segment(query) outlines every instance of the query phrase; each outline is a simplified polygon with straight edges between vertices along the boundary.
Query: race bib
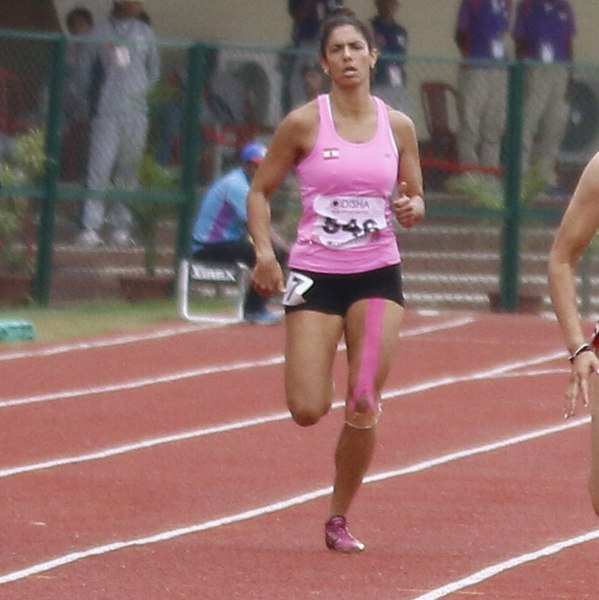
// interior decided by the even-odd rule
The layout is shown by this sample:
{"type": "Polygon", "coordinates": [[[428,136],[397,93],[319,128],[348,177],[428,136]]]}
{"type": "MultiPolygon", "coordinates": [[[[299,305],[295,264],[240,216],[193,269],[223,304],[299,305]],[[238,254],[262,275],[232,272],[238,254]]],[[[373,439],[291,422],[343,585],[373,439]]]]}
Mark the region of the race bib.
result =
{"type": "Polygon", "coordinates": [[[390,65],[388,68],[389,81],[392,87],[400,87],[403,83],[402,76],[402,72],[400,67],[396,65],[390,65]]]}
{"type": "Polygon", "coordinates": [[[369,242],[371,235],[379,232],[387,228],[387,222],[385,216],[386,201],[382,198],[374,197],[336,196],[317,196],[314,201],[314,210],[318,216],[313,234],[316,240],[323,245],[334,248],[349,245],[363,245],[369,242]]]}
{"type": "Polygon", "coordinates": [[[285,292],[283,298],[283,306],[297,306],[306,302],[304,295],[314,284],[314,282],[310,277],[293,271],[290,271],[286,284],[285,292]]]}
{"type": "Polygon", "coordinates": [[[541,45],[541,61],[545,63],[552,63],[554,60],[554,48],[549,44],[545,43],[541,45]]]}
{"type": "Polygon", "coordinates": [[[115,46],[114,50],[115,52],[116,61],[117,65],[121,67],[128,67],[131,61],[130,55],[129,48],[125,46],[115,46]]]}
{"type": "Polygon", "coordinates": [[[505,46],[503,40],[499,39],[496,39],[491,41],[491,49],[492,57],[497,60],[502,60],[505,56],[505,46]]]}

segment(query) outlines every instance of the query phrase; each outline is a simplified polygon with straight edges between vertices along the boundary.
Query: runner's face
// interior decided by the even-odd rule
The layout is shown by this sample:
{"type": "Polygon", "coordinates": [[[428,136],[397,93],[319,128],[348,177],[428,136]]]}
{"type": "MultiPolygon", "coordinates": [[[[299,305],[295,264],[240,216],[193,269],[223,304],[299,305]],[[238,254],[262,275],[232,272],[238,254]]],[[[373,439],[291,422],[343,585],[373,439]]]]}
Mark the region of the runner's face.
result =
{"type": "Polygon", "coordinates": [[[370,70],[374,65],[376,55],[375,50],[370,50],[366,40],[358,30],[351,25],[342,25],[333,30],[330,34],[325,47],[325,58],[322,64],[323,68],[329,71],[332,80],[338,83],[359,82],[370,78],[370,70]]]}

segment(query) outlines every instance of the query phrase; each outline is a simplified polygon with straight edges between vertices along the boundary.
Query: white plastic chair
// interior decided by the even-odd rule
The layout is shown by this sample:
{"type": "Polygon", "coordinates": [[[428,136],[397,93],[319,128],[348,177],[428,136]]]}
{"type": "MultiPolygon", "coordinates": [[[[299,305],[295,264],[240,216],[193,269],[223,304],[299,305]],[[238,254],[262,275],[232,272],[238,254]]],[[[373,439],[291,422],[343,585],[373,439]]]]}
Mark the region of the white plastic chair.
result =
{"type": "Polygon", "coordinates": [[[250,269],[246,264],[239,262],[234,264],[209,261],[198,261],[191,259],[182,259],[180,266],[177,290],[178,309],[180,317],[193,322],[207,322],[230,323],[240,322],[244,320],[244,312],[243,308],[246,293],[250,283],[250,269]],[[236,287],[236,309],[234,317],[222,317],[200,313],[193,313],[190,309],[190,296],[193,292],[194,283],[221,284],[230,284],[236,287]]]}

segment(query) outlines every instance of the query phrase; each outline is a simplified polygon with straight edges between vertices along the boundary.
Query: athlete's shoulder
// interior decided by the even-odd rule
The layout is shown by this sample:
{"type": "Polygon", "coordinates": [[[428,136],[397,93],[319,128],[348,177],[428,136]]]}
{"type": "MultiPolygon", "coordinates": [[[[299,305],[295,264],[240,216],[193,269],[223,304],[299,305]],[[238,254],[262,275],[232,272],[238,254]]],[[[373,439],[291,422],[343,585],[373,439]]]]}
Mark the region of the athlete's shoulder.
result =
{"type": "Polygon", "coordinates": [[[397,145],[402,153],[417,144],[417,137],[415,124],[411,117],[401,111],[388,106],[387,107],[390,128],[397,145]]]}
{"type": "Polygon", "coordinates": [[[291,110],[286,116],[283,122],[288,121],[292,126],[301,127],[306,127],[313,126],[318,122],[319,116],[319,107],[317,99],[313,99],[291,110]]]}
{"type": "Polygon", "coordinates": [[[303,139],[307,136],[312,136],[318,127],[319,117],[318,104],[317,100],[312,100],[290,111],[283,119],[280,123],[276,132],[279,137],[283,136],[288,141],[303,139]]]}
{"type": "Polygon", "coordinates": [[[272,164],[274,162],[294,164],[309,152],[317,136],[318,128],[318,102],[311,101],[290,111],[281,121],[274,132],[266,159],[272,164]]]}
{"type": "Polygon", "coordinates": [[[409,129],[414,129],[415,127],[413,120],[405,113],[388,105],[385,105],[388,114],[389,120],[391,126],[395,131],[397,127],[399,130],[409,129]]]}

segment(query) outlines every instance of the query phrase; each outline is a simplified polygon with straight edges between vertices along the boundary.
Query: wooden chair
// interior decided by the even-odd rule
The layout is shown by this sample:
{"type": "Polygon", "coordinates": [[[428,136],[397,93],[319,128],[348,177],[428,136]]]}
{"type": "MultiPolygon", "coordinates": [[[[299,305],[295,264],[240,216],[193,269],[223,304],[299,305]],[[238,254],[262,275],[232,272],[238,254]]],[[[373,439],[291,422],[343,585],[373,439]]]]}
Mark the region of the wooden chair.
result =
{"type": "Polygon", "coordinates": [[[454,86],[444,81],[426,81],[421,84],[421,99],[425,122],[430,140],[422,144],[421,157],[421,162],[426,179],[432,180],[433,184],[442,184],[449,175],[466,172],[475,172],[491,174],[498,176],[502,174],[502,169],[474,164],[461,163],[458,157],[456,125],[459,119],[458,93],[454,86]]]}
{"type": "Polygon", "coordinates": [[[30,119],[25,118],[26,107],[25,102],[25,96],[22,83],[19,77],[11,70],[6,67],[0,65],[0,130],[8,136],[12,136],[33,126],[34,122],[30,119]]]}
{"type": "Polygon", "coordinates": [[[451,116],[457,116],[458,98],[456,89],[451,84],[441,81],[426,81],[421,84],[421,99],[425,122],[429,136],[428,154],[449,161],[457,161],[457,136],[451,122],[451,116]]]}

